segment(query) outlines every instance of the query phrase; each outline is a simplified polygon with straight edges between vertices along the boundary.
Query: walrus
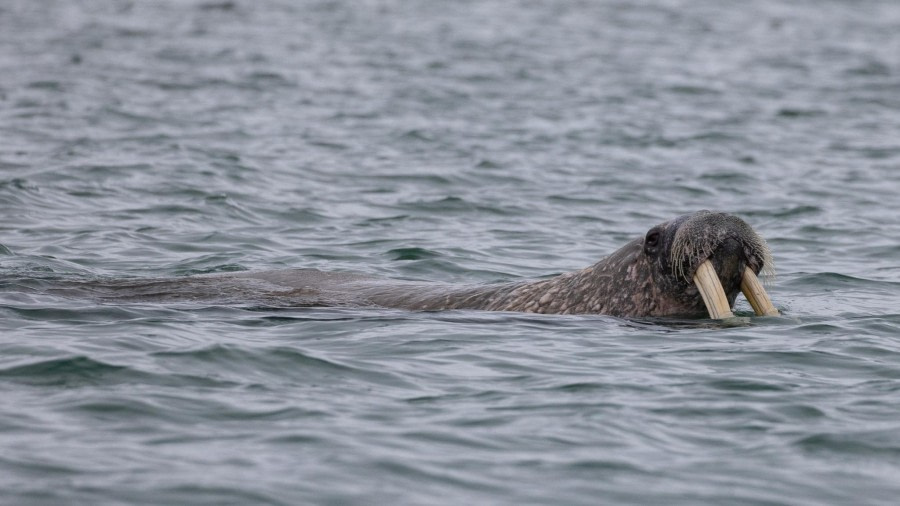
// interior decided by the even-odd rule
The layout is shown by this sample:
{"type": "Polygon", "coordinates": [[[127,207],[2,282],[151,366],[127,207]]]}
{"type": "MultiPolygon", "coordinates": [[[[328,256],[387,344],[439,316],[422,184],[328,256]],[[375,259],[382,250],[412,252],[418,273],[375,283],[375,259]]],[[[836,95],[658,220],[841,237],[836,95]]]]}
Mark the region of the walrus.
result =
{"type": "Polygon", "coordinates": [[[250,302],[281,306],[334,306],[398,308],[412,310],[462,310],[513,311],[549,314],[599,314],[623,317],[709,317],[713,319],[730,318],[738,291],[743,292],[757,315],[779,315],[756,275],[774,273],[772,257],[766,243],[746,222],[730,214],[701,210],[654,226],[607,257],[584,269],[541,280],[475,285],[455,285],[381,279],[359,274],[303,269],[212,274],[156,280],[133,280],[92,284],[91,290],[95,295],[120,299],[250,302]]]}

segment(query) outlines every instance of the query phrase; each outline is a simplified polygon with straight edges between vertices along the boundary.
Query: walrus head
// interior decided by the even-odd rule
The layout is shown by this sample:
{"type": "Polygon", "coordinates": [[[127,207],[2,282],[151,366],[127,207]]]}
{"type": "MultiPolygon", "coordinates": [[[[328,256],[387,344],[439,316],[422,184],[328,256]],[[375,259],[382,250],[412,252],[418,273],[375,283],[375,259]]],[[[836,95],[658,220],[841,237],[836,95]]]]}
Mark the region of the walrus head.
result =
{"type": "Polygon", "coordinates": [[[633,240],[612,254],[588,268],[563,274],[546,280],[499,287],[489,291],[478,289],[466,292],[454,300],[442,298],[430,307],[449,308],[471,308],[565,314],[603,314],[626,317],[673,316],[724,318],[733,317],[732,308],[738,292],[743,291],[757,315],[778,315],[777,311],[757,278],[757,273],[774,273],[771,255],[765,241],[744,221],[732,215],[703,211],[679,217],[651,228],[644,236],[633,240]]]}
{"type": "Polygon", "coordinates": [[[629,273],[632,277],[644,278],[645,286],[652,292],[653,308],[649,313],[655,315],[691,315],[708,314],[713,319],[733,316],[731,310],[738,292],[743,291],[757,314],[774,315],[778,314],[758,280],[758,273],[774,274],[772,257],[764,240],[745,222],[736,216],[704,210],[679,217],[651,228],[639,242],[641,258],[632,258],[635,263],[629,273]],[[636,268],[643,264],[647,270],[636,268]]]}

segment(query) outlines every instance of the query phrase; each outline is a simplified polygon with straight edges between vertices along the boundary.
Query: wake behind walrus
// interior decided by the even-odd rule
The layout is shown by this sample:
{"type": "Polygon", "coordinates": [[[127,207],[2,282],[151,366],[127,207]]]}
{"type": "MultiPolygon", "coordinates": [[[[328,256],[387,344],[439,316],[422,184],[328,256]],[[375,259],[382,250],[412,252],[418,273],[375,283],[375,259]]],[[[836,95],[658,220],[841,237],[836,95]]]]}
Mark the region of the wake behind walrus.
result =
{"type": "Polygon", "coordinates": [[[80,283],[77,291],[107,300],[259,303],[280,306],[317,306],[378,307],[424,310],[470,309],[496,311],[515,311],[550,314],[601,314],[625,317],[698,317],[725,318],[733,316],[732,309],[738,292],[744,292],[757,315],[778,315],[757,277],[760,272],[773,273],[772,258],[765,241],[746,223],[736,216],[703,210],[659,224],[592,266],[544,280],[477,285],[455,285],[389,280],[355,274],[304,269],[230,273],[150,280],[128,280],[80,283]]]}

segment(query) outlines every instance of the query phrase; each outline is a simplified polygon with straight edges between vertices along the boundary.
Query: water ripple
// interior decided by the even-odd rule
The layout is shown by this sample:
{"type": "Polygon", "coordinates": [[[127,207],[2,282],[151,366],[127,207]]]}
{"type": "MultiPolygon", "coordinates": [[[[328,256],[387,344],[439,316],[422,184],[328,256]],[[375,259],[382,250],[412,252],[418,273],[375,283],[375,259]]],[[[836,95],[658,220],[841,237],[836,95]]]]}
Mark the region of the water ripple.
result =
{"type": "Polygon", "coordinates": [[[458,504],[893,504],[898,496],[899,281],[896,201],[900,122],[897,54],[900,11],[892,0],[809,2],[539,2],[261,1],[67,2],[3,2],[0,6],[0,298],[0,483],[5,502],[20,504],[458,504]],[[736,212],[768,239],[780,274],[766,286],[783,316],[758,319],[740,296],[733,321],[686,320],[287,307],[221,287],[215,301],[118,300],[92,288],[109,283],[250,270],[316,268],[435,282],[483,283],[537,278],[590,265],[663,220],[703,208],[736,212]]]}

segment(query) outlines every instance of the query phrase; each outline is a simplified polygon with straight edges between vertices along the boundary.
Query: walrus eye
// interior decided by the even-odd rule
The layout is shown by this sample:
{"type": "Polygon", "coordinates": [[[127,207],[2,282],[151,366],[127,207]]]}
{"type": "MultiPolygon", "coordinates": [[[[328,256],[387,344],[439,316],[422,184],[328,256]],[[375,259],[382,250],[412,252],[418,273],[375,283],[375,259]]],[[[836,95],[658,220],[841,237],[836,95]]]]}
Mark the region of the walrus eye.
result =
{"type": "Polygon", "coordinates": [[[658,231],[650,231],[645,238],[644,245],[644,250],[646,254],[652,254],[659,242],[659,235],[660,235],[658,231]]]}

